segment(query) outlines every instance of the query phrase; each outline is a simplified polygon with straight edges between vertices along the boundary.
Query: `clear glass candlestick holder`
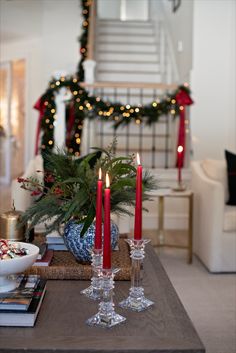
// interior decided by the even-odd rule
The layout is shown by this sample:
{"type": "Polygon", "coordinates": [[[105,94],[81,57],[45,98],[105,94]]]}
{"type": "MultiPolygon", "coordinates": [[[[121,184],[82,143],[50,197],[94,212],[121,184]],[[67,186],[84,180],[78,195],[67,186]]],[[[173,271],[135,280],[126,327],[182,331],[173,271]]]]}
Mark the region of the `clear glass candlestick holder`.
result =
{"type": "Polygon", "coordinates": [[[116,313],[114,309],[113,297],[114,281],[114,276],[120,269],[102,269],[102,298],[99,304],[99,309],[98,313],[93,316],[86,321],[87,324],[91,326],[98,326],[106,328],[110,328],[125,321],[126,318],[116,313]]]}
{"type": "Polygon", "coordinates": [[[91,285],[87,288],[81,291],[81,293],[89,298],[94,300],[98,300],[101,299],[102,287],[102,275],[101,277],[102,266],[103,256],[102,249],[93,249],[92,252],[92,262],[91,264],[92,268],[92,272],[91,285]]]}
{"type": "Polygon", "coordinates": [[[131,273],[131,286],[129,292],[129,296],[121,302],[120,301],[119,306],[123,308],[128,309],[139,312],[144,310],[155,303],[148,299],[144,296],[144,289],[142,285],[143,275],[143,262],[145,251],[144,252],[145,246],[150,240],[146,239],[137,240],[135,239],[127,239],[128,244],[129,244],[131,249],[130,256],[132,260],[131,273]]]}

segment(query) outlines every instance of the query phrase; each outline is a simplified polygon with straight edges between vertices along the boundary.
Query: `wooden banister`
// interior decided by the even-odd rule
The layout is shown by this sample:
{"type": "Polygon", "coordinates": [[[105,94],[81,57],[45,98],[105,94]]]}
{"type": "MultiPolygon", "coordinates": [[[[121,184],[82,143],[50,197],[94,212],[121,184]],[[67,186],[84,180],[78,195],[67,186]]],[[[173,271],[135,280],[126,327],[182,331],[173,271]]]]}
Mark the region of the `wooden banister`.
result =
{"type": "Polygon", "coordinates": [[[170,90],[174,90],[179,86],[176,84],[156,83],[128,82],[112,82],[108,81],[106,82],[95,82],[91,84],[85,82],[81,82],[80,85],[85,88],[130,88],[147,89],[151,89],[170,90]]]}
{"type": "Polygon", "coordinates": [[[88,38],[88,43],[87,48],[88,46],[88,51],[87,60],[94,60],[94,53],[95,35],[96,17],[96,0],[91,0],[90,10],[89,15],[89,19],[88,38]]]}

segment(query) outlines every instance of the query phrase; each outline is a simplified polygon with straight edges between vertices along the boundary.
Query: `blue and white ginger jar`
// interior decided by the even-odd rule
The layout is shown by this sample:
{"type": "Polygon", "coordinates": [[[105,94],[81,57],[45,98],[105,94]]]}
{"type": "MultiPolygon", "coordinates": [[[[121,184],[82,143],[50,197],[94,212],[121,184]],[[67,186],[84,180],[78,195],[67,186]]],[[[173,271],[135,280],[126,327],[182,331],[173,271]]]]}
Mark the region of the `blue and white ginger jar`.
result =
{"type": "MultiPolygon", "coordinates": [[[[66,225],[64,231],[64,238],[65,244],[70,252],[74,255],[76,259],[82,262],[91,262],[91,251],[94,245],[95,233],[95,225],[94,223],[90,226],[85,234],[81,238],[80,234],[83,227],[83,223],[78,224],[74,221],[69,221],[66,225]]],[[[118,243],[119,233],[119,229],[115,223],[111,222],[111,244],[113,251],[118,243]]]]}

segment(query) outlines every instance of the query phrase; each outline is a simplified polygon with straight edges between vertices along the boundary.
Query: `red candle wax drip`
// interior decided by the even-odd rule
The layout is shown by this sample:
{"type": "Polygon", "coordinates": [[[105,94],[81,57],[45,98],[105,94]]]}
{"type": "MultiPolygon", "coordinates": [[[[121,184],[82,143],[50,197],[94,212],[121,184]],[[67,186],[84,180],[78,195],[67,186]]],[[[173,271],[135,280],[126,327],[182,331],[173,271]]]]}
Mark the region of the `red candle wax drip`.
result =
{"type": "Polygon", "coordinates": [[[139,240],[142,238],[142,166],[140,163],[139,154],[137,154],[137,160],[138,164],[136,178],[136,196],[135,215],[134,234],[134,239],[139,240]]]}
{"type": "Polygon", "coordinates": [[[102,183],[102,178],[101,167],[99,170],[99,178],[97,182],[97,188],[96,207],[96,214],[95,233],[95,241],[94,248],[98,250],[98,249],[102,249],[102,183]]]}
{"type": "Polygon", "coordinates": [[[103,253],[103,269],[111,269],[111,239],[110,218],[110,186],[109,177],[107,173],[106,175],[106,185],[104,197],[104,232],[103,253]]]}

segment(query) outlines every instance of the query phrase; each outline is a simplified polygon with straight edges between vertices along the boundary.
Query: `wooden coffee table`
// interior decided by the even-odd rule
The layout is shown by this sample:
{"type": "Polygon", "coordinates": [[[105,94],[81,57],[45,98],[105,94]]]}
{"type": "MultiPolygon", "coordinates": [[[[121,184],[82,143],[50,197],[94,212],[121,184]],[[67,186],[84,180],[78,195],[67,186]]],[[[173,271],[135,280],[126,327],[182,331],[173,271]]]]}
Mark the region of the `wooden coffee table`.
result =
{"type": "MultiPolygon", "coordinates": [[[[0,327],[0,353],[7,353],[93,353],[169,353],[204,353],[205,350],[189,318],[152,247],[148,244],[144,265],[144,285],[146,297],[154,301],[155,305],[151,307],[146,311],[139,313],[127,311],[116,306],[116,311],[128,319],[125,323],[109,329],[90,327],[85,324],[85,320],[97,312],[97,303],[90,300],[80,294],[80,290],[88,286],[89,282],[77,280],[51,280],[47,282],[47,291],[34,328],[14,328],[0,327]]],[[[127,296],[130,283],[129,281],[117,281],[115,287],[115,304],[127,296]]]]}

